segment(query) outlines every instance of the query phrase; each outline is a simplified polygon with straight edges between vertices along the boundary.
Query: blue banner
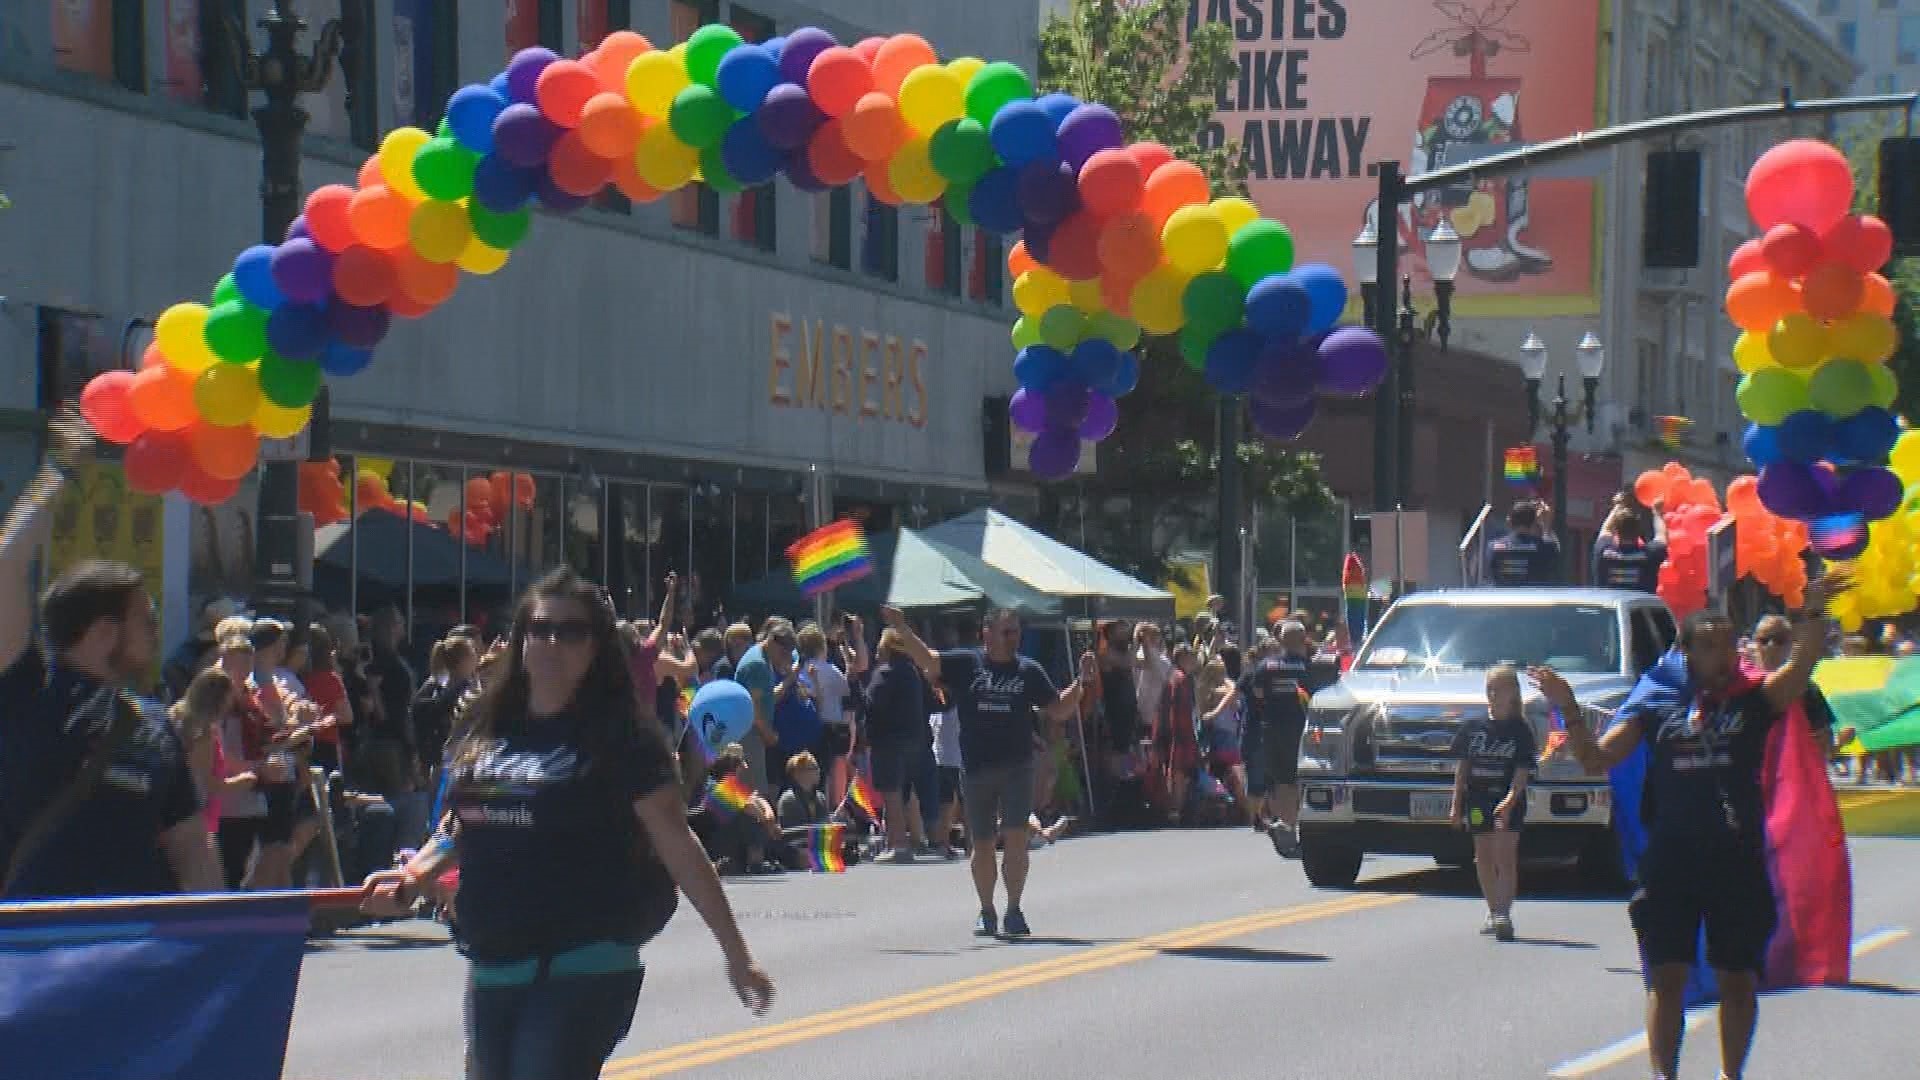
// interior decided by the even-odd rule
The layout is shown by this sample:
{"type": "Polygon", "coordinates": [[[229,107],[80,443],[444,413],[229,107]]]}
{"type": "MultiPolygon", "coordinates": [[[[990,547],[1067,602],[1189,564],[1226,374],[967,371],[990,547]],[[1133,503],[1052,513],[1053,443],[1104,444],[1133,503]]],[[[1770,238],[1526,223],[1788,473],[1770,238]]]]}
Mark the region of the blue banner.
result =
{"type": "Polygon", "coordinates": [[[0,1063],[8,1080],[206,1080],[279,1080],[310,915],[307,897],[302,893],[0,904],[0,1063]]]}

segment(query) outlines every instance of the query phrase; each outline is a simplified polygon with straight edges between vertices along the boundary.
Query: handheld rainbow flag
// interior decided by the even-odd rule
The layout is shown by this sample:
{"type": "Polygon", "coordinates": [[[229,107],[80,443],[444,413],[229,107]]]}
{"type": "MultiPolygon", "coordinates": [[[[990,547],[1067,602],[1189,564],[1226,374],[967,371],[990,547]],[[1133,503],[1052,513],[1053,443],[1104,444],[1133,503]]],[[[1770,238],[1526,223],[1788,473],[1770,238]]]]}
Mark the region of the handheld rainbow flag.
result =
{"type": "Polygon", "coordinates": [[[1511,485],[1517,488],[1530,488],[1539,480],[1540,468],[1537,451],[1533,446],[1528,445],[1509,448],[1505,451],[1503,472],[1505,480],[1511,485]]]}
{"type": "Polygon", "coordinates": [[[1687,430],[1692,426],[1692,421],[1685,416],[1671,415],[1664,415],[1656,418],[1659,432],[1659,440],[1668,450],[1678,450],[1684,441],[1687,430]]]}
{"type": "Polygon", "coordinates": [[[807,597],[812,598],[871,574],[874,568],[863,530],[852,520],[842,519],[813,532],[789,545],[787,552],[795,583],[807,597]]]}
{"type": "Polygon", "coordinates": [[[752,793],[737,775],[730,775],[711,784],[703,800],[710,809],[723,816],[730,816],[743,811],[752,799],[752,793]]]}
{"type": "Polygon", "coordinates": [[[846,826],[834,822],[813,827],[804,852],[812,872],[837,873],[846,873],[845,849],[844,845],[846,826]]]}
{"type": "Polygon", "coordinates": [[[848,785],[848,798],[865,813],[870,820],[877,821],[881,820],[881,801],[867,777],[856,774],[848,785]]]}

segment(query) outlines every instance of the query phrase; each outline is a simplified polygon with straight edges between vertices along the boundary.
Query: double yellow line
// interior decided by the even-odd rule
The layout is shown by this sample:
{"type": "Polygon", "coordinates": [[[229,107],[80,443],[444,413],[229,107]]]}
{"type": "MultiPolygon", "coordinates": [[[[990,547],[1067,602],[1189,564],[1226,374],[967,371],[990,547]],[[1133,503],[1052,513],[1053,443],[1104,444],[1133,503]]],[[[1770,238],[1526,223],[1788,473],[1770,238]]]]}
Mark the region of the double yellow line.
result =
{"type": "Polygon", "coordinates": [[[897,1020],[928,1014],[1022,989],[1144,960],[1171,949],[1205,946],[1267,930],[1393,905],[1411,899],[1403,895],[1366,895],[1292,908],[1272,910],[1100,947],[1054,959],[1002,969],[900,995],[673,1046],[609,1063],[602,1076],[608,1080],[644,1080],[897,1020]]]}

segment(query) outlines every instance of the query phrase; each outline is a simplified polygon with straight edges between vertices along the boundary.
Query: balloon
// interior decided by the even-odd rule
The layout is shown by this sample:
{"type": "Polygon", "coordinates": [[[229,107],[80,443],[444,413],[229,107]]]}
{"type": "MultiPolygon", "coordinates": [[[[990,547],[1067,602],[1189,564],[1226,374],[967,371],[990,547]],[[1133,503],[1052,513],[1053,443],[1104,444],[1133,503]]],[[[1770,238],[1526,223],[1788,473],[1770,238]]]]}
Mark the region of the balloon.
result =
{"type": "Polygon", "coordinates": [[[1053,159],[1030,162],[1021,169],[1018,188],[1018,199],[1023,213],[1028,221],[1039,224],[1054,224],[1064,219],[1078,208],[1079,198],[1075,178],[1065,165],[1053,159]]]}
{"type": "Polygon", "coordinates": [[[969,118],[961,118],[944,123],[934,132],[930,144],[930,157],[935,169],[952,184],[971,184],[993,167],[995,160],[990,138],[984,126],[969,118]]]}
{"type": "Polygon", "coordinates": [[[1149,177],[1161,166],[1175,159],[1173,152],[1159,142],[1144,141],[1131,144],[1126,148],[1128,152],[1140,165],[1143,175],[1149,177]]]}
{"type": "Polygon", "coordinates": [[[782,151],[768,143],[758,124],[749,116],[735,121],[724,136],[720,147],[721,159],[727,172],[742,184],[751,186],[767,182],[778,172],[783,160],[782,151]]]}
{"type": "Polygon", "coordinates": [[[1758,493],[1763,503],[1770,512],[1783,517],[1808,520],[1826,513],[1829,502],[1825,490],[1809,466],[1792,463],[1781,463],[1764,468],[1760,473],[1758,493]]]}
{"type": "Polygon", "coordinates": [[[1808,382],[1788,371],[1775,368],[1758,371],[1741,379],[1736,391],[1737,401],[1744,416],[1762,425],[1777,425],[1789,414],[1810,407],[1808,382]]]}
{"type": "Polygon", "coordinates": [[[1196,372],[1205,372],[1207,356],[1215,340],[1225,332],[1222,328],[1201,324],[1190,324],[1181,328],[1177,339],[1179,351],[1186,365],[1196,372]]]}
{"type": "Polygon", "coordinates": [[[1635,497],[1641,504],[1649,507],[1665,498],[1670,486],[1667,478],[1661,471],[1649,469],[1642,472],[1636,479],[1633,489],[1635,497]]]}
{"type": "Polygon", "coordinates": [[[307,359],[317,359],[326,346],[328,331],[324,308],[299,304],[286,304],[270,313],[267,321],[266,336],[269,347],[286,356],[307,359]]]}
{"type": "Polygon", "coordinates": [[[1033,97],[1034,89],[1026,73],[1017,65],[1002,60],[984,65],[970,77],[965,90],[965,106],[967,115],[984,126],[990,126],[997,113],[1010,103],[1033,97]]]}
{"type": "Polygon", "coordinates": [[[311,403],[318,391],[321,375],[319,364],[311,361],[285,358],[270,350],[261,359],[257,374],[259,392],[264,399],[283,408],[297,408],[311,403]]]}
{"type": "Polygon", "coordinates": [[[1275,406],[1257,400],[1249,402],[1248,409],[1249,416],[1256,431],[1267,438],[1293,440],[1303,435],[1316,414],[1317,406],[1315,400],[1309,399],[1304,403],[1293,406],[1275,406]]]}
{"type": "Polygon", "coordinates": [[[1208,202],[1209,186],[1205,174],[1198,167],[1187,162],[1175,160],[1162,165],[1149,175],[1143,188],[1142,209],[1157,222],[1163,223],[1178,209],[1184,206],[1201,205],[1208,202]]]}
{"type": "Polygon", "coordinates": [[[716,84],[719,65],[727,55],[744,44],[740,34],[728,25],[711,22],[696,29],[686,42],[685,63],[687,74],[693,83],[711,88],[716,84]]]}
{"type": "Polygon", "coordinates": [[[555,124],[567,128],[577,127],[586,103],[602,89],[599,79],[588,65],[578,60],[560,59],[545,66],[536,79],[536,103],[544,115],[555,124]]]}
{"type": "Polygon", "coordinates": [[[1056,128],[1063,123],[1082,102],[1071,94],[1060,92],[1052,92],[1037,98],[1036,103],[1051,117],[1056,128]]]}
{"type": "Polygon", "coordinates": [[[1890,467],[1908,485],[1920,483],[1920,430],[1909,430],[1901,434],[1889,456],[1890,467]]]}
{"type": "Polygon", "coordinates": [[[1224,224],[1208,205],[1189,205],[1178,208],[1166,220],[1162,228],[1161,239],[1168,262],[1177,268],[1190,273],[1200,273],[1220,265],[1227,255],[1229,238],[1224,224]]]}
{"type": "Polygon", "coordinates": [[[1231,236],[1260,219],[1258,209],[1250,200],[1237,196],[1224,196],[1213,200],[1210,205],[1228,228],[1231,236]]]}
{"type": "Polygon", "coordinates": [[[1244,291],[1232,277],[1225,273],[1216,271],[1195,276],[1187,283],[1181,298],[1186,326],[1207,328],[1214,335],[1240,325],[1244,311],[1244,291]]]}
{"type": "MultiPolygon", "coordinates": [[[[297,302],[316,303],[324,300],[331,290],[334,255],[319,247],[311,238],[296,238],[279,245],[270,260],[270,272],[275,285],[286,300],[297,302]]],[[[410,207],[404,200],[399,200],[399,206],[410,207]]]]}
{"type": "Polygon", "coordinates": [[[1022,315],[1016,319],[1010,334],[1011,343],[1017,352],[1030,346],[1041,343],[1038,326],[1038,318],[1022,315]]]}
{"type": "Polygon", "coordinates": [[[1758,332],[1743,332],[1737,338],[1732,349],[1732,356],[1739,371],[1744,374],[1749,374],[1767,367],[1778,366],[1770,351],[1767,334],[1758,332]]]}
{"type": "Polygon", "coordinates": [[[1863,280],[1863,293],[1859,311],[1864,314],[1871,314],[1889,318],[1893,315],[1896,303],[1894,293],[1890,283],[1885,277],[1877,273],[1868,273],[1863,280]]]}
{"type": "Polygon", "coordinates": [[[219,364],[203,372],[196,381],[194,396],[199,413],[205,422],[219,426],[239,426],[249,422],[257,408],[260,398],[257,374],[251,366],[240,364],[219,364]]]}
{"type": "Polygon", "coordinates": [[[1780,457],[1785,460],[1809,465],[1827,456],[1836,436],[1833,420],[1817,410],[1799,410],[1785,417],[1774,431],[1780,457]]]}
{"type": "Polygon", "coordinates": [[[1079,170],[1078,187],[1083,205],[1092,213],[1104,217],[1130,210],[1138,204],[1144,190],[1144,178],[1135,159],[1123,149],[1107,148],[1092,154],[1079,170]]]}
{"type": "Polygon", "coordinates": [[[1769,228],[1759,240],[1760,254],[1775,275],[1783,279],[1795,279],[1807,274],[1819,263],[1822,253],[1820,236],[1812,230],[1791,222],[1785,222],[1769,228]]]}
{"type": "Polygon", "coordinates": [[[692,180],[699,162],[698,151],[676,138],[669,124],[659,124],[648,128],[643,134],[635,158],[639,175],[650,186],[663,192],[677,190],[692,180]]]}
{"type": "MultiPolygon", "coordinates": [[[[1779,441],[1777,427],[1749,424],[1743,436],[1743,449],[1750,461],[1757,467],[1765,467],[1785,459],[1779,441]]],[[[1647,499],[1642,498],[1641,503],[1651,505],[1647,499]]]]}
{"type": "MultiPolygon", "coordinates": [[[[1138,357],[1130,352],[1122,352],[1120,366],[1102,389],[1110,396],[1118,398],[1130,393],[1137,387],[1141,375],[1138,357]]],[[[1135,326],[1134,336],[1137,341],[1138,332],[1135,326]]]]}
{"type": "Polygon", "coordinates": [[[232,498],[238,491],[240,483],[238,479],[227,480],[213,477],[190,461],[183,467],[177,486],[181,494],[197,505],[214,506],[221,504],[232,498]]]}
{"type": "Polygon", "coordinates": [[[338,342],[330,344],[320,361],[323,372],[328,375],[338,377],[350,377],[365,369],[371,362],[372,354],[370,350],[350,347],[338,342]]]}
{"type": "Polygon", "coordinates": [[[1873,402],[1874,385],[1866,364],[1850,359],[1834,359],[1820,366],[1808,383],[1808,396],[1814,407],[1834,418],[1850,417],[1873,402]]]}
{"type": "Polygon", "coordinates": [[[640,55],[630,64],[625,77],[626,97],[641,114],[657,119],[666,119],[676,96],[691,83],[686,70],[680,59],[670,52],[654,51],[640,55]]]}
{"type": "Polygon", "coordinates": [[[991,169],[974,183],[969,193],[968,208],[975,221],[982,227],[1003,234],[1018,229],[1024,221],[1018,202],[1019,173],[1010,167],[1000,166],[991,169]]]}
{"type": "Polygon", "coordinates": [[[210,351],[206,331],[210,316],[209,308],[196,303],[177,303],[164,310],[156,322],[154,330],[156,343],[170,365],[189,374],[195,374],[216,362],[216,356],[210,351]]]}
{"type": "Polygon", "coordinates": [[[1057,383],[1046,392],[1048,428],[1075,429],[1085,420],[1091,403],[1091,390],[1084,385],[1069,378],[1057,383]]]}
{"type": "Polygon", "coordinates": [[[1837,322],[1828,328],[1828,349],[1832,355],[1874,363],[1888,360],[1897,346],[1897,335],[1891,319],[1868,312],[1860,312],[1837,322]]]}
{"type": "Polygon", "coordinates": [[[930,157],[930,140],[923,136],[915,136],[902,145],[888,164],[887,175],[893,189],[904,202],[929,204],[938,199],[948,184],[933,167],[930,157]]]}
{"type": "Polygon", "coordinates": [[[812,66],[821,55],[837,47],[838,43],[831,33],[817,27],[805,26],[795,30],[777,48],[781,76],[786,82],[805,83],[810,76],[812,66]]]}
{"type": "Polygon", "coordinates": [[[565,130],[549,120],[533,105],[515,104],[502,111],[495,122],[493,132],[495,147],[493,153],[510,164],[524,168],[541,167],[565,130]]]}
{"type": "Polygon", "coordinates": [[[1097,442],[1109,437],[1117,426],[1119,417],[1117,405],[1111,396],[1096,390],[1090,395],[1087,413],[1079,426],[1078,433],[1080,439],[1097,442]]]}
{"type": "Polygon", "coordinates": [[[337,300],[326,308],[326,319],[329,336],[342,344],[359,349],[371,349],[381,342],[390,328],[391,316],[387,309],[381,306],[359,306],[337,300]]]}
{"type": "Polygon", "coordinates": [[[312,407],[285,408],[263,398],[253,420],[252,427],[260,436],[268,438],[290,438],[306,428],[311,420],[312,407]]]}
{"type": "Polygon", "coordinates": [[[1017,308],[1024,314],[1037,318],[1052,308],[1070,303],[1068,283],[1047,267],[1040,267],[1016,277],[1012,289],[1012,297],[1017,308]]]}
{"type": "Polygon", "coordinates": [[[645,53],[653,51],[653,45],[645,36],[630,30],[617,30],[606,35],[587,60],[604,87],[617,88],[623,83],[626,71],[634,59],[645,53]]]}
{"type": "Polygon", "coordinates": [[[1753,238],[1741,244],[1729,258],[1728,269],[1728,280],[1733,281],[1752,273],[1766,272],[1771,268],[1763,253],[1760,238],[1753,238]]]}
{"type": "Polygon", "coordinates": [[[535,46],[522,49],[516,52],[510,60],[506,72],[505,95],[514,103],[533,103],[537,98],[538,80],[541,73],[546,67],[559,59],[556,53],[544,47],[535,46]]]}
{"type": "Polygon", "coordinates": [[[751,695],[744,686],[731,680],[718,679],[704,684],[696,693],[688,709],[690,728],[704,743],[711,753],[718,754],[730,744],[739,741],[754,724],[755,706],[751,695]]]}
{"type": "Polygon", "coordinates": [[[861,97],[843,119],[844,136],[849,148],[867,162],[882,161],[892,156],[911,134],[900,114],[894,100],[886,94],[876,90],[861,97]]]}
{"type": "Polygon", "coordinates": [[[1271,406],[1295,407],[1312,400],[1323,378],[1322,363],[1316,351],[1303,342],[1264,347],[1258,358],[1250,396],[1255,400],[1271,406]]]}
{"type": "Polygon", "coordinates": [[[1136,279],[1159,264],[1161,254],[1160,232],[1149,216],[1137,211],[1120,214],[1107,220],[1102,224],[1097,243],[1097,256],[1107,272],[1136,279]]]}
{"type": "Polygon", "coordinates": [[[148,431],[128,443],[123,460],[123,466],[127,485],[131,490],[147,494],[162,494],[178,487],[190,459],[187,439],[184,433],[148,431]]]}
{"type": "Polygon", "coordinates": [[[889,38],[877,49],[872,61],[875,89],[891,96],[898,96],[906,79],[914,70],[924,66],[937,64],[937,55],[931,45],[916,34],[900,34],[889,38]]]}
{"type": "Polygon", "coordinates": [[[271,261],[277,248],[266,245],[253,245],[242,251],[234,260],[232,274],[235,287],[241,296],[257,306],[270,309],[284,302],[285,298],[272,278],[271,261]]]}
{"type": "Polygon", "coordinates": [[[1353,397],[1361,396],[1372,391],[1380,385],[1386,376],[1389,362],[1385,344],[1374,331],[1363,327],[1344,327],[1332,331],[1318,347],[1321,371],[1321,388],[1331,394],[1353,397]]]}
{"type": "Polygon", "coordinates": [[[1899,396],[1899,386],[1897,378],[1889,368],[1881,364],[1868,364],[1873,389],[1870,404],[1883,409],[1893,408],[1899,396]]]}
{"type": "Polygon", "coordinates": [[[1807,315],[1791,314],[1780,320],[1768,335],[1768,351],[1782,365],[1792,368],[1805,368],[1820,362],[1827,354],[1827,335],[1824,327],[1807,315]]]}
{"type": "Polygon", "coordinates": [[[627,154],[613,159],[613,185],[627,198],[634,202],[644,204],[657,201],[664,193],[654,188],[641,177],[633,155],[627,154]]]}
{"type": "Polygon", "coordinates": [[[202,423],[186,431],[189,452],[194,463],[209,476],[221,480],[237,480],[251,471],[258,454],[259,435],[249,426],[222,427],[202,423]]]}
{"type": "Polygon", "coordinates": [[[369,307],[385,304],[397,286],[395,260],[385,253],[360,245],[353,245],[341,252],[334,262],[332,273],[332,290],[340,299],[352,304],[369,307]]]}
{"type": "Polygon", "coordinates": [[[945,67],[929,64],[912,70],[900,84],[898,95],[901,115],[911,130],[917,134],[929,135],[943,125],[964,115],[965,85],[959,77],[945,67]]]}
{"type": "Polygon", "coordinates": [[[1096,103],[1079,104],[1060,123],[1057,130],[1057,143],[1061,157],[1077,172],[1095,154],[1103,150],[1124,146],[1124,138],[1121,121],[1110,107],[1096,103]]]}
{"type": "Polygon", "coordinates": [[[711,87],[696,83],[681,90],[672,101],[668,119],[675,136],[688,145],[700,150],[716,146],[735,117],[732,107],[711,87]]]}
{"type": "Polygon", "coordinates": [[[1016,100],[1005,105],[997,111],[988,127],[995,151],[1003,162],[1017,167],[1054,158],[1057,152],[1056,124],[1038,104],[1032,101],[1016,100]]]}
{"type": "Polygon", "coordinates": [[[238,287],[233,281],[233,274],[230,272],[223,275],[216,283],[210,295],[210,306],[234,300],[244,299],[238,287]]]}
{"type": "Polygon", "coordinates": [[[1879,520],[1891,516],[1900,506],[1904,493],[1903,485],[1895,474],[1886,469],[1872,468],[1853,471],[1841,480],[1836,500],[1840,505],[1857,512],[1869,520],[1879,520]]]}
{"type": "Polygon", "coordinates": [[[1746,186],[1746,199],[1750,215],[1757,227],[1765,230],[1782,223],[1798,224],[1819,233],[1826,233],[1848,213],[1853,195],[1853,174],[1844,154],[1830,145],[1809,139],[1796,139],[1776,145],[1761,156],[1749,170],[1746,186]]]}
{"type": "Polygon", "coordinates": [[[586,205],[588,198],[562,189],[554,183],[553,178],[543,171],[536,181],[536,196],[543,207],[556,213],[570,213],[586,205]]]}
{"type": "Polygon", "coordinates": [[[1090,282],[1100,277],[1102,268],[1099,252],[1101,220],[1083,210],[1072,214],[1058,224],[1050,240],[1048,263],[1062,276],[1075,282],[1090,282]]]}
{"type": "Polygon", "coordinates": [[[1304,333],[1311,314],[1311,299],[1305,288],[1289,273],[1264,278],[1247,293],[1246,314],[1248,325],[1269,340],[1285,341],[1300,337],[1304,333]]]}
{"type": "Polygon", "coordinates": [[[1086,328],[1084,314],[1069,304],[1064,303],[1046,310],[1040,317],[1039,327],[1043,342],[1049,346],[1063,351],[1071,349],[1081,340],[1086,328]]]}
{"type": "Polygon", "coordinates": [[[1263,278],[1292,270],[1295,252],[1291,233],[1285,226],[1273,221],[1255,220],[1241,226],[1232,234],[1227,251],[1227,270],[1245,289],[1250,289],[1263,278]]]}
{"type": "Polygon", "coordinates": [[[1013,370],[1016,380],[1021,386],[1039,393],[1046,393],[1072,370],[1068,356],[1059,350],[1047,345],[1036,345],[1022,349],[1014,361],[1013,370]]]}
{"type": "Polygon", "coordinates": [[[1037,436],[1029,449],[1029,470],[1039,479],[1056,480],[1071,475],[1079,461],[1080,446],[1076,431],[1051,429],[1037,436]]]}
{"type": "MultiPolygon", "coordinates": [[[[205,346],[215,358],[230,364],[245,364],[259,357],[266,348],[267,312],[242,301],[234,301],[217,306],[205,318],[205,346]]],[[[168,361],[190,374],[198,374],[212,365],[197,366],[183,362],[169,351],[168,361]]]]}
{"type": "Polygon", "coordinates": [[[762,45],[745,45],[728,52],[721,60],[716,71],[715,88],[725,103],[741,113],[750,113],[759,107],[769,90],[781,81],[779,60],[762,45]]]}
{"type": "Polygon", "coordinates": [[[458,284],[458,271],[455,266],[429,262],[410,249],[398,251],[392,261],[395,277],[395,287],[392,298],[403,298],[417,305],[433,306],[443,302],[453,294],[458,284]]]}
{"type": "Polygon", "coordinates": [[[1169,265],[1160,265],[1141,277],[1131,290],[1129,307],[1134,318],[1147,333],[1170,334],[1179,330],[1184,322],[1183,295],[1190,276],[1169,265]]]}
{"type": "Polygon", "coordinates": [[[93,376],[83,389],[80,402],[81,415],[100,438],[118,445],[126,445],[139,437],[146,427],[132,408],[130,398],[136,379],[135,373],[124,370],[112,370],[93,376]]]}
{"type": "Polygon", "coordinates": [[[814,104],[803,87],[792,83],[782,83],[772,89],[755,117],[770,144],[783,149],[791,149],[805,145],[826,118],[814,104]]]}
{"type": "Polygon", "coordinates": [[[427,132],[415,127],[403,126],[388,133],[382,140],[376,155],[379,162],[379,173],[385,186],[410,201],[416,201],[424,196],[414,180],[412,165],[415,157],[431,138],[427,132]]]}
{"type": "Polygon", "coordinates": [[[496,155],[489,155],[477,161],[474,182],[474,194],[471,201],[497,213],[509,213],[524,208],[533,196],[540,174],[540,169],[518,166],[496,155]]]}
{"type": "Polygon", "coordinates": [[[460,88],[448,99],[447,120],[453,136],[469,149],[478,154],[487,154],[493,150],[492,125],[509,103],[506,99],[485,85],[471,84],[460,88]]]}
{"type": "Polygon", "coordinates": [[[643,128],[642,119],[623,95],[604,90],[588,100],[583,108],[577,129],[582,143],[597,156],[610,159],[629,157],[637,147],[643,128]]]}
{"type": "Polygon", "coordinates": [[[473,236],[468,211],[456,203],[428,201],[418,204],[414,209],[409,225],[409,237],[413,251],[427,261],[439,263],[453,262],[473,236]]]}
{"type": "Polygon", "coordinates": [[[1047,416],[1044,394],[1024,387],[1014,392],[1009,402],[1009,417],[1013,424],[1021,430],[1036,434],[1045,429],[1047,416]]]}
{"type": "Polygon", "coordinates": [[[1742,475],[1728,484],[1726,504],[1729,512],[1742,519],[1764,513],[1764,507],[1758,498],[1757,485],[1757,477],[1750,475],[1742,475]]]}
{"type": "MultiPolygon", "coordinates": [[[[142,430],[178,431],[198,422],[199,416],[193,394],[195,376],[163,362],[159,365],[145,368],[133,376],[125,392],[126,408],[142,430]]],[[[91,381],[87,389],[92,390],[91,381]]]]}
{"type": "MultiPolygon", "coordinates": [[[[414,208],[414,202],[385,187],[377,185],[355,193],[349,208],[349,220],[356,238],[361,244],[380,250],[391,250],[406,244],[408,236],[408,224],[414,208]]],[[[289,299],[310,302],[320,298],[303,294],[295,288],[276,269],[276,279],[289,299]]],[[[299,242],[311,245],[312,241],[291,241],[280,248],[283,257],[299,242]]]]}
{"type": "Polygon", "coordinates": [[[1759,333],[1768,331],[1784,318],[1800,310],[1801,298],[1787,278],[1775,272],[1748,274],[1733,282],[1728,288],[1725,299],[1725,307],[1730,320],[1745,331],[1759,333]]]}
{"type": "Polygon", "coordinates": [[[862,172],[869,196],[887,205],[898,207],[903,201],[900,196],[893,188],[890,178],[890,161],[870,161],[862,172]]]}
{"type": "MultiPolygon", "coordinates": [[[[1069,358],[1074,378],[1096,388],[1109,384],[1120,369],[1122,358],[1121,351],[1103,337],[1087,337],[1074,347],[1069,358]]],[[[1083,322],[1082,333],[1086,332],[1087,327],[1083,322]]]]}
{"type": "Polygon", "coordinates": [[[1348,298],[1347,288],[1338,271],[1327,264],[1304,264],[1292,273],[1293,279],[1307,291],[1310,307],[1306,333],[1317,334],[1328,332],[1336,324],[1345,308],[1348,298]]]}
{"type": "Polygon", "coordinates": [[[1251,330],[1237,329],[1221,334],[1208,350],[1205,373],[1208,384],[1218,392],[1225,394],[1241,394],[1250,389],[1262,346],[1261,338],[1251,330]]]}
{"type": "Polygon", "coordinates": [[[1855,312],[1864,298],[1864,282],[1860,273],[1846,266],[1836,263],[1824,263],[1808,274],[1802,283],[1801,298],[1807,312],[1815,318],[1830,320],[1843,319],[1855,312]]]}
{"type": "Polygon", "coordinates": [[[1862,274],[1875,273],[1883,268],[1892,257],[1893,239],[1891,231],[1880,218],[1869,215],[1849,215],[1841,218],[1821,239],[1825,257],[1862,274]]]}

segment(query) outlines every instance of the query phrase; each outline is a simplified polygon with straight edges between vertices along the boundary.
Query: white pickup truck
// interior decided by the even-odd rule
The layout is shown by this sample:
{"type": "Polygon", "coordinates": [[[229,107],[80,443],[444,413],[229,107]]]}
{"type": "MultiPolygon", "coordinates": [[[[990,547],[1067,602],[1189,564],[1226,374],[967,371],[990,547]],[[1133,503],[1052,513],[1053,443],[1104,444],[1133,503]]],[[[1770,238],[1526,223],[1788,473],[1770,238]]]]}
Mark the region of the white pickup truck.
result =
{"type": "MultiPolygon", "coordinates": [[[[1396,602],[1367,637],[1347,674],[1312,698],[1300,765],[1302,862],[1308,879],[1318,887],[1349,887],[1368,853],[1429,855],[1445,866],[1471,862],[1471,839],[1449,825],[1456,759],[1450,750],[1457,730],[1471,717],[1486,714],[1485,673],[1494,664],[1551,665],[1568,679],[1592,721],[1604,726],[1606,716],[1675,639],[1675,620],[1660,599],[1638,592],[1564,588],[1482,588],[1418,593],[1396,602]]],[[[1583,876],[1597,886],[1618,885],[1620,877],[1618,847],[1612,828],[1613,802],[1607,777],[1588,774],[1559,743],[1546,702],[1523,680],[1526,712],[1544,757],[1528,787],[1522,855],[1578,857],[1583,876]]]]}

